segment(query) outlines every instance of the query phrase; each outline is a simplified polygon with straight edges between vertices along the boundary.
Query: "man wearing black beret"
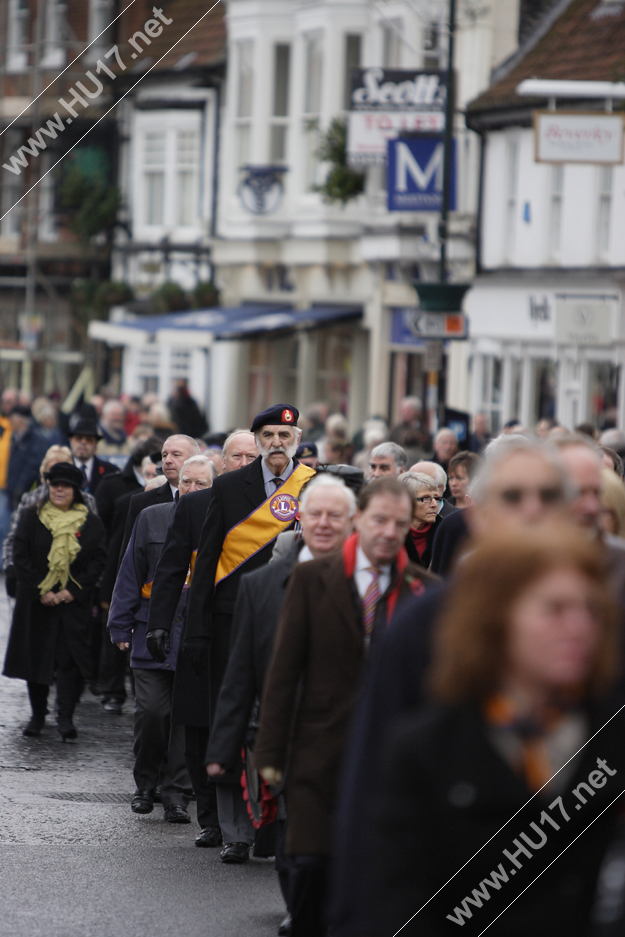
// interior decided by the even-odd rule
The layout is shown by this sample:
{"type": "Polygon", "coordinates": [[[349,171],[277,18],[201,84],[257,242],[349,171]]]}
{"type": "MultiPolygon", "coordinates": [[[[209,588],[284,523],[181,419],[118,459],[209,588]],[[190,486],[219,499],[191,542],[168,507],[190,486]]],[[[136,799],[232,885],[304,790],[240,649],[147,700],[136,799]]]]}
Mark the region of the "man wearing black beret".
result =
{"type": "MultiPolygon", "coordinates": [[[[297,423],[300,414],[296,408],[287,404],[278,404],[257,415],[251,425],[260,455],[253,463],[237,471],[220,476],[213,482],[211,502],[202,531],[188,600],[186,629],[183,651],[198,676],[209,666],[210,709],[213,714],[228,659],[232,619],[238,588],[242,575],[269,563],[276,537],[292,525],[298,515],[300,490],[315,473],[313,469],[298,462],[295,455],[301,436],[297,423]]],[[[224,837],[224,846],[221,857],[224,862],[245,862],[252,839],[251,831],[237,776],[217,786],[218,813],[224,837]],[[226,835],[224,825],[237,832],[226,835]]]]}

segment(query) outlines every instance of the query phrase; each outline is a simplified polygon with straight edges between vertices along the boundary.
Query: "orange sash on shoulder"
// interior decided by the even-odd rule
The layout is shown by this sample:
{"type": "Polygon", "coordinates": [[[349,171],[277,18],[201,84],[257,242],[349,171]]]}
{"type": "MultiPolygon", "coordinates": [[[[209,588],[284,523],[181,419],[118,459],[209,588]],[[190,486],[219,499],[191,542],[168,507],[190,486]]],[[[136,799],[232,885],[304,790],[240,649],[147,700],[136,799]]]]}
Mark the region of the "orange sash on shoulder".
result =
{"type": "Polygon", "coordinates": [[[303,485],[315,474],[315,470],[300,462],[281,487],[247,517],[232,528],[226,535],[216,572],[215,585],[233,573],[236,569],[266,546],[282,532],[288,528],[296,518],[299,508],[298,498],[303,485]]]}

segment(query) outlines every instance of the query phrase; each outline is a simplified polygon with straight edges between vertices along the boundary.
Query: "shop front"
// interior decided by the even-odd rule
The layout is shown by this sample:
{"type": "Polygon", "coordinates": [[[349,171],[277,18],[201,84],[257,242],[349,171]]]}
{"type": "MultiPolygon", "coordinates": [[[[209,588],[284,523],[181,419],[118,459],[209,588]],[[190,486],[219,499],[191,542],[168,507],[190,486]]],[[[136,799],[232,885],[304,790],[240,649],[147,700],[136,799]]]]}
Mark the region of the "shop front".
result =
{"type": "Polygon", "coordinates": [[[497,433],[508,420],[517,419],[525,426],[532,427],[541,419],[549,417],[570,428],[583,422],[590,422],[599,427],[616,425],[623,430],[625,423],[624,373],[625,361],[625,336],[622,285],[615,279],[569,275],[560,277],[481,277],[466,296],[465,307],[470,323],[470,397],[472,413],[483,411],[489,416],[492,432],[497,433]]]}

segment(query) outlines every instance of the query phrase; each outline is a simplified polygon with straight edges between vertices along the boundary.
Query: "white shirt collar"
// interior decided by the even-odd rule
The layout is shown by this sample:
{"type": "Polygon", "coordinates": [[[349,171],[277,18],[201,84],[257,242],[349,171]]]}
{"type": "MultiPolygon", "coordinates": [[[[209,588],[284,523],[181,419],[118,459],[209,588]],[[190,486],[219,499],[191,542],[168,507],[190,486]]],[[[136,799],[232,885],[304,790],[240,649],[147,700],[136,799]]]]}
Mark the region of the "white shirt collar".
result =
{"type": "Polygon", "coordinates": [[[313,555],[308,546],[304,544],[304,545],[300,551],[297,562],[300,563],[309,561],[314,559],[313,555]]]}
{"type": "MultiPolygon", "coordinates": [[[[356,567],[356,572],[364,571],[369,569],[374,565],[367,557],[359,544],[357,548],[356,567]]],[[[391,569],[391,564],[377,567],[382,574],[390,575],[391,569]]]]}
{"type": "Polygon", "coordinates": [[[144,488],[146,484],[146,480],[139,469],[135,466],[133,466],[133,471],[138,482],[144,488]]]}
{"type": "Polygon", "coordinates": [[[275,475],[266,464],[264,458],[261,463],[263,478],[265,484],[279,477],[284,481],[289,477],[293,470],[293,459],[291,458],[285,469],[281,472],[279,476],[275,475]]]}
{"type": "Polygon", "coordinates": [[[84,465],[87,478],[90,478],[93,468],[94,460],[93,456],[84,463],[80,458],[74,457],[74,465],[82,471],[84,465]]]}

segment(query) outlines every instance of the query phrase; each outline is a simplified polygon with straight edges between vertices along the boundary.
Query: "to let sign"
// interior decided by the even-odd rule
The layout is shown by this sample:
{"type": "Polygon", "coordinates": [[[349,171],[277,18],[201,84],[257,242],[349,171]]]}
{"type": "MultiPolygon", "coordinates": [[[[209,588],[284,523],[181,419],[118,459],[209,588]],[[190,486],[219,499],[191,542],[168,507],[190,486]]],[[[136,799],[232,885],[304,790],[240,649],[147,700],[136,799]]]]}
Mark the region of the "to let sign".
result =
{"type": "Polygon", "coordinates": [[[534,113],[535,149],[535,157],[537,162],[570,163],[618,164],[623,162],[623,136],[624,132],[623,115],[614,114],[539,111],[534,113]]]}
{"type": "Polygon", "coordinates": [[[422,346],[423,340],[436,339],[465,339],[468,334],[468,319],[463,313],[438,313],[426,312],[417,308],[393,308],[391,322],[391,344],[422,346]]]}
{"type": "MultiPolygon", "coordinates": [[[[438,135],[403,138],[388,141],[387,202],[388,211],[421,211],[436,212],[442,209],[442,197],[444,158],[444,146],[442,138],[438,135]]],[[[455,141],[452,141],[452,166],[449,199],[449,206],[452,211],[456,209],[455,160],[455,141]]]]}

